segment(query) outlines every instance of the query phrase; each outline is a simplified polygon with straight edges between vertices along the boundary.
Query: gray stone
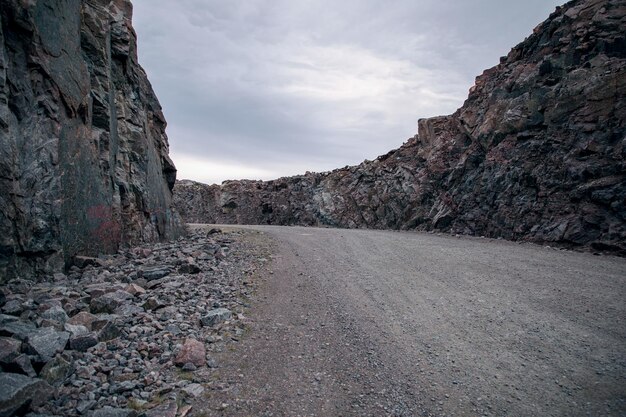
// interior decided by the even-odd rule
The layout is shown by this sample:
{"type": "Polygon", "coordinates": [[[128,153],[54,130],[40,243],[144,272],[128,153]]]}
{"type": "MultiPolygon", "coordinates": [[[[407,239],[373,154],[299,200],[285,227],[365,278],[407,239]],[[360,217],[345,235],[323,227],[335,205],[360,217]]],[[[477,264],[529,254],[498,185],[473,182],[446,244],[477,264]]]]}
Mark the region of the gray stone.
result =
{"type": "Polygon", "coordinates": [[[4,306],[2,308],[3,313],[10,315],[19,316],[24,310],[22,305],[23,303],[22,301],[17,299],[13,299],[6,302],[4,306]]]}
{"type": "Polygon", "coordinates": [[[28,377],[23,375],[10,373],[0,373],[0,417],[7,417],[12,416],[14,412],[30,405],[36,406],[45,402],[53,394],[53,390],[45,381],[28,377]]]}
{"type": "Polygon", "coordinates": [[[196,383],[192,383],[183,388],[182,391],[189,395],[193,397],[197,397],[201,395],[205,390],[205,388],[200,384],[196,383]]]}
{"type": "Polygon", "coordinates": [[[73,265],[77,267],[82,269],[87,267],[88,266],[102,266],[102,262],[97,258],[93,257],[83,256],[78,255],[73,257],[72,261],[73,265]]]}
{"type": "Polygon", "coordinates": [[[195,274],[200,273],[201,269],[197,264],[193,263],[183,263],[183,264],[179,266],[178,271],[179,273],[190,274],[195,274]]]}
{"type": "Polygon", "coordinates": [[[92,322],[91,329],[91,330],[96,331],[98,331],[105,327],[108,323],[114,323],[120,318],[118,315],[114,314],[101,314],[97,316],[97,318],[92,322]]]}
{"type": "Polygon", "coordinates": [[[21,345],[21,341],[13,338],[4,337],[0,337],[0,363],[9,363],[13,361],[20,353],[21,345]]]}
{"type": "Polygon", "coordinates": [[[30,377],[36,377],[37,373],[34,369],[31,361],[28,355],[22,354],[15,358],[12,362],[6,365],[7,370],[11,372],[18,373],[26,375],[30,377]]]}
{"type": "Polygon", "coordinates": [[[14,322],[20,319],[16,317],[11,315],[4,314],[0,314],[0,324],[2,324],[10,322],[14,322]]]}
{"type": "Polygon", "coordinates": [[[98,333],[98,341],[108,341],[112,340],[121,336],[121,331],[119,327],[112,321],[107,321],[105,325],[102,327],[98,333]]]}
{"type": "Polygon", "coordinates": [[[40,373],[40,377],[51,385],[54,386],[58,386],[62,385],[73,372],[73,368],[72,363],[60,356],[57,356],[46,364],[42,369],[40,373]]]}
{"type": "Polygon", "coordinates": [[[175,324],[168,324],[165,328],[165,330],[175,336],[181,333],[181,330],[179,326],[175,324]]]}
{"type": "Polygon", "coordinates": [[[200,320],[203,326],[210,327],[230,319],[232,315],[231,311],[225,308],[219,308],[210,311],[204,316],[200,320]]]}
{"type": "Polygon", "coordinates": [[[111,385],[109,389],[109,393],[114,394],[122,394],[122,393],[134,390],[137,386],[137,382],[135,381],[122,381],[121,383],[117,384],[111,385]]]}
{"type": "Polygon", "coordinates": [[[127,285],[124,290],[129,293],[135,296],[139,296],[146,293],[146,290],[137,284],[132,283],[128,285],[127,285]]]}
{"type": "Polygon", "coordinates": [[[70,337],[69,342],[70,349],[82,352],[86,351],[91,347],[95,346],[99,342],[98,335],[90,331],[89,333],[77,335],[70,337]]]}
{"type": "Polygon", "coordinates": [[[148,281],[152,281],[155,280],[160,279],[170,274],[171,271],[169,267],[165,266],[156,266],[152,267],[146,267],[142,269],[142,277],[148,281]]]}
{"type": "Polygon", "coordinates": [[[95,400],[82,400],[77,404],[76,409],[78,413],[83,414],[94,407],[97,403],[95,400]]]}
{"type": "Polygon", "coordinates": [[[11,336],[20,340],[25,341],[31,333],[32,334],[36,329],[36,326],[31,322],[18,320],[14,321],[8,321],[0,325],[0,336],[11,336]]]}
{"type": "Polygon", "coordinates": [[[121,305],[129,302],[133,297],[133,295],[125,291],[117,290],[112,292],[106,293],[99,297],[92,299],[90,305],[90,309],[91,313],[95,314],[102,313],[114,313],[117,308],[121,305]]]}
{"type": "Polygon", "coordinates": [[[39,327],[42,328],[47,327],[51,327],[58,331],[63,331],[65,326],[61,323],[55,320],[44,319],[39,323],[39,327]]]}
{"type": "Polygon", "coordinates": [[[54,414],[48,414],[34,413],[32,412],[27,414],[23,417],[64,417],[54,414]]]}
{"type": "Polygon", "coordinates": [[[115,310],[115,314],[125,317],[128,317],[144,313],[145,310],[141,307],[133,303],[126,303],[128,304],[123,304],[116,308],[115,310]]]}
{"type": "Polygon", "coordinates": [[[156,310],[164,307],[168,305],[162,302],[156,297],[150,297],[143,303],[143,308],[148,311],[151,310],[156,310]]]}
{"type": "Polygon", "coordinates": [[[82,325],[75,325],[67,323],[64,326],[64,330],[68,332],[73,336],[77,336],[82,335],[89,333],[89,329],[86,327],[82,325]]]}
{"type": "Polygon", "coordinates": [[[64,309],[60,306],[52,306],[52,307],[40,314],[43,319],[53,320],[64,324],[69,318],[67,314],[64,309]]]}
{"type": "Polygon", "coordinates": [[[82,311],[71,317],[67,322],[72,325],[80,325],[84,326],[91,331],[93,322],[98,317],[86,311],[82,311]]]}
{"type": "Polygon", "coordinates": [[[62,352],[67,344],[70,336],[70,332],[58,331],[52,328],[48,327],[39,329],[28,335],[27,342],[29,353],[38,355],[45,361],[52,359],[56,354],[62,352]]]}
{"type": "Polygon", "coordinates": [[[195,371],[197,370],[197,366],[190,362],[188,362],[184,364],[181,369],[184,371],[191,372],[195,371]]]}

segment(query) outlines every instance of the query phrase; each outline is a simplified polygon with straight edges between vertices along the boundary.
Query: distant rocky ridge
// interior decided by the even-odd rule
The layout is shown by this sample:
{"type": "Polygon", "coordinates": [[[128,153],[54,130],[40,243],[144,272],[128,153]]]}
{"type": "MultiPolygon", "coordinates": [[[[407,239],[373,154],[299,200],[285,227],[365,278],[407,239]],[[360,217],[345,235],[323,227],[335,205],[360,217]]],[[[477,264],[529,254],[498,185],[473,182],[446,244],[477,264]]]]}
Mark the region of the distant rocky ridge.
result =
{"type": "Polygon", "coordinates": [[[181,231],[179,216],[170,208],[176,169],[169,157],[164,118],[159,103],[143,70],[137,62],[136,35],[131,25],[132,5],[128,0],[97,0],[37,1],[3,0],[0,14],[0,282],[19,276],[25,277],[40,272],[54,272],[69,264],[73,256],[115,252],[120,245],[172,237],[181,231]]]}
{"type": "Polygon", "coordinates": [[[575,0],[559,8],[525,40],[514,48],[501,62],[478,77],[463,106],[452,115],[419,120],[417,134],[398,149],[371,161],[325,173],[314,173],[268,181],[226,181],[220,186],[181,181],[175,185],[175,203],[186,222],[323,225],[353,228],[379,228],[438,231],[532,241],[626,253],[626,0],[575,0]]]}

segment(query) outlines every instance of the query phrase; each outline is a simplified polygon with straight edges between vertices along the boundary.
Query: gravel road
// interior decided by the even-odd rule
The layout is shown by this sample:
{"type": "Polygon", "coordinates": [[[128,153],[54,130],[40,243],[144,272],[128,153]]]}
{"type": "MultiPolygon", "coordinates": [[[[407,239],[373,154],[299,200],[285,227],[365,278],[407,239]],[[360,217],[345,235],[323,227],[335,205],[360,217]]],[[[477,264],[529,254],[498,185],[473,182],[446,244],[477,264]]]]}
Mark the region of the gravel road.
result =
{"type": "Polygon", "coordinates": [[[227,381],[222,390],[213,392],[204,408],[219,409],[222,415],[307,416],[363,415],[524,416],[626,415],[626,259],[573,252],[496,240],[402,232],[265,226],[247,226],[257,231],[255,239],[271,239],[274,243],[272,269],[261,286],[249,312],[255,323],[233,352],[222,352],[220,375],[227,381]]]}

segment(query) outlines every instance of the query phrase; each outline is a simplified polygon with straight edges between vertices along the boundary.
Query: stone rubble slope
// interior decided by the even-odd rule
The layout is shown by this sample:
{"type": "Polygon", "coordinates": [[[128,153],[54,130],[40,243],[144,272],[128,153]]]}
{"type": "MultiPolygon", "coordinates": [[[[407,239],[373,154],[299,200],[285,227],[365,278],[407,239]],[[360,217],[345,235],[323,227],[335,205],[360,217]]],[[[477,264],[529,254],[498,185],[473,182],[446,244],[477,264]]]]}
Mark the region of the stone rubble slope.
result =
{"type": "Polygon", "coordinates": [[[58,272],[46,282],[15,280],[0,290],[0,416],[22,415],[31,409],[31,415],[62,416],[181,416],[189,413],[191,400],[222,388],[222,382],[216,374],[218,365],[212,356],[243,336],[249,321],[244,315],[248,299],[255,287],[255,278],[260,274],[267,259],[263,247],[252,245],[243,232],[224,233],[214,228],[208,233],[196,230],[188,239],[139,247],[98,258],[80,257],[81,267],[73,266],[67,275],[58,272]]]}
{"type": "Polygon", "coordinates": [[[175,205],[187,222],[329,226],[340,227],[437,231],[546,243],[626,255],[626,0],[574,0],[560,7],[495,66],[478,77],[463,106],[452,115],[419,120],[417,134],[398,149],[362,164],[323,173],[311,173],[269,181],[226,181],[221,185],[206,185],[190,181],[177,181],[175,188],[175,205]]]}
{"type": "Polygon", "coordinates": [[[165,132],[166,123],[161,108],[144,71],[138,63],[136,35],[131,25],[132,6],[129,0],[101,0],[41,1],[1,0],[0,16],[0,283],[18,277],[35,276],[39,273],[59,272],[71,262],[73,256],[116,252],[119,246],[176,237],[182,230],[179,217],[172,209],[172,190],[177,172],[168,154],[168,141],[165,132]]]}

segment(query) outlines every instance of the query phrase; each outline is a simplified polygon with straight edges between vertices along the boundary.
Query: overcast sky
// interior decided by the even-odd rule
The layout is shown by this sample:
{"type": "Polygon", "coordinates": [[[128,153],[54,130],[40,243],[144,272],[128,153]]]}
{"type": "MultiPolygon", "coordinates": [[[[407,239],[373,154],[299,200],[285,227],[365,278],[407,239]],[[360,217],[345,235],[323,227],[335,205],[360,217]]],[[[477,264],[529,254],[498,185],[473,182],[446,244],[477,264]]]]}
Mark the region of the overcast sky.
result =
{"type": "Polygon", "coordinates": [[[312,171],[324,171],[372,159],[397,147],[417,132],[417,119],[452,113],[461,106],[476,76],[498,63],[499,58],[521,41],[563,1],[551,0],[201,0],[134,0],[134,26],[138,36],[139,61],[146,71],[164,109],[172,157],[178,169],[178,178],[217,184],[226,179],[269,179],[312,171]]]}

